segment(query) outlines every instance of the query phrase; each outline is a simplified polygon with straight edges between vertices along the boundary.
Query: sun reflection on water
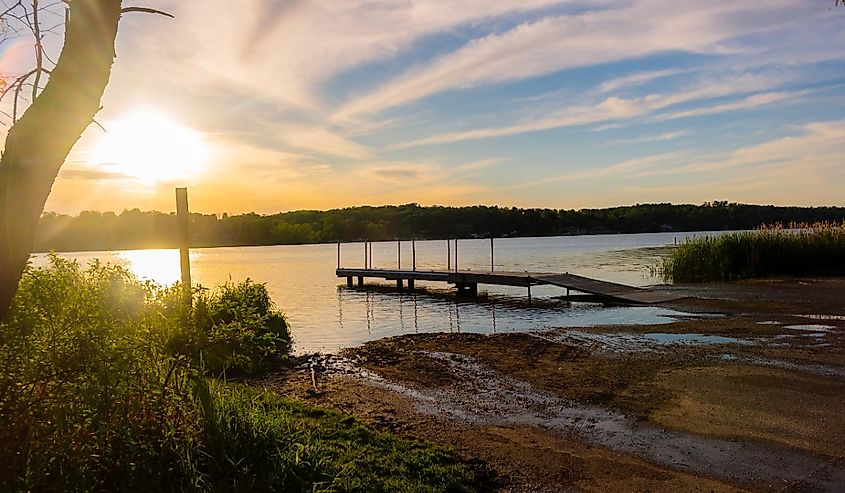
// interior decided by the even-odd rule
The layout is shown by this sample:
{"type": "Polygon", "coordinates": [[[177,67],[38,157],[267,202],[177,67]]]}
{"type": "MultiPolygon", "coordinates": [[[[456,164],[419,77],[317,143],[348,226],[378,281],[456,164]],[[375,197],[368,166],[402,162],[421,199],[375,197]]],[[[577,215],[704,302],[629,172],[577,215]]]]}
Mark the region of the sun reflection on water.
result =
{"type": "Polygon", "coordinates": [[[179,251],[171,249],[160,249],[158,250],[143,250],[125,251],[119,252],[118,256],[126,262],[126,267],[132,271],[138,278],[151,280],[161,285],[169,285],[179,281],[181,276],[180,271],[179,251]]]}

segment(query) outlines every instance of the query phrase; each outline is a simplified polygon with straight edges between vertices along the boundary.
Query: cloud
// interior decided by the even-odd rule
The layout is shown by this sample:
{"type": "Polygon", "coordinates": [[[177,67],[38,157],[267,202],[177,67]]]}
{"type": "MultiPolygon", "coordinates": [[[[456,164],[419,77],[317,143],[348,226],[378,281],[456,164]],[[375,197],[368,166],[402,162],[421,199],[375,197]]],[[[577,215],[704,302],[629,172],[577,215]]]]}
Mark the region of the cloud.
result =
{"type": "Polygon", "coordinates": [[[439,92],[534,77],[562,70],[629,59],[662,52],[676,51],[717,53],[722,51],[719,44],[742,34],[771,28],[771,19],[765,12],[788,10],[790,3],[784,0],[760,4],[752,2],[712,1],[704,7],[692,8],[683,2],[664,0],[641,0],[626,6],[573,16],[548,17],[524,23],[508,31],[472,40],[460,49],[434,60],[411,68],[394,79],[350,102],[336,113],[336,119],[343,120],[361,114],[373,114],[388,108],[406,104],[439,92]]]}
{"type": "Polygon", "coordinates": [[[816,122],[788,129],[790,135],[727,150],[712,149],[696,150],[690,149],[628,159],[611,164],[518,183],[495,190],[499,194],[515,191],[540,199],[546,195],[559,196],[564,189],[568,197],[576,197],[580,206],[659,201],[686,202],[700,202],[714,199],[714,190],[720,198],[745,202],[809,205],[827,204],[842,205],[841,184],[845,177],[845,169],[841,165],[841,156],[845,154],[845,120],[816,122]]]}
{"type": "Polygon", "coordinates": [[[653,135],[649,135],[628,139],[620,139],[606,142],[602,145],[606,146],[625,145],[634,144],[660,142],[677,139],[691,134],[688,130],[680,130],[653,135]]]}
{"type": "Polygon", "coordinates": [[[733,111],[744,110],[772,104],[800,97],[809,94],[810,91],[781,91],[779,92],[771,92],[756,94],[749,96],[737,101],[688,110],[675,112],[662,115],[655,118],[658,121],[708,115],[733,111]]]}
{"type": "Polygon", "coordinates": [[[60,172],[59,179],[90,181],[113,180],[134,180],[135,177],[119,172],[107,171],[95,169],[71,168],[63,167],[60,172]]]}
{"type": "MultiPolygon", "coordinates": [[[[657,114],[671,107],[684,104],[740,96],[780,85],[790,80],[790,75],[781,73],[773,74],[740,74],[728,73],[716,78],[710,77],[700,79],[696,83],[675,92],[649,94],[637,97],[606,96],[592,103],[558,107],[512,125],[479,128],[435,135],[392,145],[391,149],[399,149],[480,139],[504,137],[523,133],[590,124],[602,124],[598,129],[603,130],[619,127],[615,120],[627,120],[657,114]]],[[[771,91],[751,95],[737,101],[716,104],[706,107],[653,116],[653,120],[659,121],[746,109],[772,104],[805,95],[807,91],[771,91]]]]}
{"type": "Polygon", "coordinates": [[[164,75],[180,81],[190,80],[193,86],[220,87],[267,99],[292,108],[319,108],[322,104],[318,89],[320,84],[344,72],[371,63],[396,57],[423,37],[509,14],[528,12],[566,2],[562,0],[524,0],[516,3],[496,0],[455,0],[401,1],[371,0],[270,2],[266,0],[241,0],[235,4],[229,0],[203,0],[202,4],[171,0],[154,2],[155,6],[173,13],[179,21],[146,26],[146,34],[129,48],[130,40],[121,40],[122,47],[140,52],[164,75]]]}
{"type": "Polygon", "coordinates": [[[641,85],[659,79],[689,72],[687,70],[677,69],[666,69],[647,72],[640,72],[609,80],[599,85],[598,92],[603,93],[615,92],[620,89],[641,85]]]}

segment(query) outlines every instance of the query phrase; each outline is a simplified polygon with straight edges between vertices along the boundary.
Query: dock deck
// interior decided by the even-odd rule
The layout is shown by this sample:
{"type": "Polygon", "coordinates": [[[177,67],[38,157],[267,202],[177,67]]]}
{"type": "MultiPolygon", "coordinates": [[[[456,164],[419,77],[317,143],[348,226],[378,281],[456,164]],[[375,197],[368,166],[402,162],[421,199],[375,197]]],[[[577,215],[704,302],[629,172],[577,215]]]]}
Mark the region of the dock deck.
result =
{"type": "Polygon", "coordinates": [[[644,288],[640,288],[589,278],[568,273],[496,271],[474,271],[470,270],[460,271],[436,270],[425,271],[421,270],[338,268],[336,274],[339,278],[346,277],[348,286],[353,286],[353,278],[358,278],[358,284],[363,285],[365,277],[395,281],[400,289],[405,282],[409,288],[413,288],[415,281],[426,281],[443,282],[455,285],[461,291],[477,292],[477,284],[515,286],[528,287],[529,301],[531,294],[530,287],[536,285],[551,285],[567,289],[567,294],[571,290],[587,294],[599,299],[618,302],[640,304],[653,304],[682,299],[684,296],[644,288]]]}

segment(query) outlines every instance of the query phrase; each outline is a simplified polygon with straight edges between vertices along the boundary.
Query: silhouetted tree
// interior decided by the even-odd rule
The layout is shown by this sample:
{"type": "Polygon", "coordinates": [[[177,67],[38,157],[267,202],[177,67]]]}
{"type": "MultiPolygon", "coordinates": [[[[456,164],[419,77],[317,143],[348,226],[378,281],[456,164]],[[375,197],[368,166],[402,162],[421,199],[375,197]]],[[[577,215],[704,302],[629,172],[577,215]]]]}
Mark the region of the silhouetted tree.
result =
{"type": "Polygon", "coordinates": [[[41,41],[43,37],[37,16],[43,9],[37,0],[32,0],[29,6],[17,0],[1,16],[16,19],[31,29],[34,41],[36,68],[7,85],[2,94],[14,93],[13,125],[8,132],[0,165],[0,319],[5,318],[30,253],[38,221],[55,179],[68,154],[100,109],[100,101],[109,79],[115,54],[115,42],[119,20],[122,13],[134,11],[161,12],[137,7],[122,8],[121,0],[63,0],[67,6],[64,45],[55,66],[50,71],[43,65],[46,57],[41,41]],[[32,84],[32,103],[16,122],[18,98],[25,84],[32,84]],[[41,91],[42,76],[50,78],[41,91]]]}

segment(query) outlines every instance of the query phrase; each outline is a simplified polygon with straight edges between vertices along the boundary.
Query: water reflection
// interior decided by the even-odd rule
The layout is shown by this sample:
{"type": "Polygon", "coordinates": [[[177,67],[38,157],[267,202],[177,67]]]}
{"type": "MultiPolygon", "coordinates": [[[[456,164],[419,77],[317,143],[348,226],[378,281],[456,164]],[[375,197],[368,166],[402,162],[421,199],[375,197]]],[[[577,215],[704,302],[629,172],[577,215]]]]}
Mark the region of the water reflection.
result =
{"type": "MultiPolygon", "coordinates": [[[[181,277],[179,254],[179,250],[135,250],[133,251],[122,251],[117,253],[117,257],[123,260],[125,266],[135,273],[139,278],[151,280],[161,285],[169,285],[179,281],[181,277]]],[[[192,256],[196,258],[196,254],[192,256]]]]}
{"type": "MultiPolygon", "coordinates": [[[[336,278],[337,245],[284,246],[195,249],[191,251],[193,281],[208,287],[248,278],[265,283],[273,300],[288,316],[297,352],[332,351],[384,336],[435,331],[497,333],[512,331],[539,330],[552,327],[602,325],[628,323],[657,323],[671,321],[674,312],[654,307],[621,308],[582,303],[568,303],[553,299],[562,294],[561,289],[549,286],[534,286],[533,307],[527,306],[524,288],[501,286],[482,286],[477,299],[460,298],[442,284],[418,282],[418,291],[400,293],[391,285],[361,289],[345,287],[345,279],[336,278]]],[[[504,239],[496,241],[496,265],[513,270],[573,272],[611,281],[637,285],[653,283],[647,271],[674,240],[672,234],[504,239]]],[[[178,250],[117,251],[61,254],[84,264],[96,257],[105,262],[126,266],[142,278],[167,285],[180,279],[178,250]]],[[[489,268],[489,240],[461,240],[460,268],[489,268]]],[[[447,260],[445,241],[418,241],[416,245],[417,268],[445,268],[447,260]]],[[[396,242],[372,243],[374,266],[395,268],[397,260],[396,242]]],[[[363,261],[361,244],[343,249],[341,261],[344,266],[360,266],[363,261]]],[[[410,245],[402,245],[403,267],[409,267],[410,245]]],[[[44,254],[32,258],[36,266],[47,262],[44,254]]]]}

